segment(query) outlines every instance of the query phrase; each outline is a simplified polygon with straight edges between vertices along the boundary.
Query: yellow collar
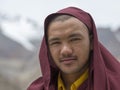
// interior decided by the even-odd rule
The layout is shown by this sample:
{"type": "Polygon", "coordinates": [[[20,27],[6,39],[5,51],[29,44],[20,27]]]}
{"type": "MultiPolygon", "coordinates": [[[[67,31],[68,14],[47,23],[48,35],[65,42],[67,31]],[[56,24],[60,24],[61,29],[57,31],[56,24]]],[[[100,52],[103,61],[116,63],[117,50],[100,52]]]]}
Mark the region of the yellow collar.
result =
{"type": "MultiPolygon", "coordinates": [[[[74,82],[71,86],[71,90],[77,90],[77,89],[88,77],[88,69],[74,82]]],[[[60,74],[59,72],[58,79],[58,90],[65,90],[65,87],[62,80],[60,76],[60,74]]]]}

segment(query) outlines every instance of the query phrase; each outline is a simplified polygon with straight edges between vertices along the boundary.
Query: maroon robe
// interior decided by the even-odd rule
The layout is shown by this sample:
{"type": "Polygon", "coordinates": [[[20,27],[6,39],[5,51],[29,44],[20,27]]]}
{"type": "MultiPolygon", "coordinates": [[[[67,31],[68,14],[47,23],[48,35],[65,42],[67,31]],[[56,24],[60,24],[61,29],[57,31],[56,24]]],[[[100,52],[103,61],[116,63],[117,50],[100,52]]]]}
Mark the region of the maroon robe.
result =
{"type": "Polygon", "coordinates": [[[89,68],[90,68],[89,72],[89,76],[87,80],[77,89],[80,90],[120,90],[120,64],[110,53],[98,40],[95,23],[94,22],[90,14],[80,9],[73,7],[68,7],[50,15],[45,19],[44,30],[45,28],[45,35],[44,35],[41,47],[39,56],[40,58],[40,63],[43,76],[38,79],[31,84],[28,88],[27,90],[57,90],[57,78],[59,70],[55,65],[53,61],[50,57],[48,49],[46,40],[47,38],[47,34],[46,34],[48,26],[51,20],[52,19],[57,15],[65,14],[66,15],[71,15],[75,17],[84,23],[88,28],[93,35],[93,50],[90,54],[90,64],[89,68]]]}

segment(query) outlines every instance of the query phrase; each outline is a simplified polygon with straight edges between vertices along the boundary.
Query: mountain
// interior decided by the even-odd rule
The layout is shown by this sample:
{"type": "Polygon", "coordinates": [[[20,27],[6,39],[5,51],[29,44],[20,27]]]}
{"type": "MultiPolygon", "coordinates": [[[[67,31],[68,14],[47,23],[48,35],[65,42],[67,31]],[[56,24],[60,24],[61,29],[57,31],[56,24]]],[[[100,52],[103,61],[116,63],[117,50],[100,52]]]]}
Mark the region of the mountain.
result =
{"type": "Polygon", "coordinates": [[[116,31],[115,33],[116,37],[119,41],[120,43],[120,26],[116,31]]]}
{"type": "Polygon", "coordinates": [[[113,31],[109,28],[98,27],[97,29],[98,35],[98,37],[101,43],[112,53],[115,57],[119,57],[120,55],[120,49],[119,46],[120,48],[120,43],[116,37],[116,36],[114,32],[111,32],[113,31]]]}
{"type": "Polygon", "coordinates": [[[20,58],[24,59],[26,56],[27,54],[27,56],[33,53],[31,52],[26,49],[22,47],[22,45],[16,42],[5,36],[0,32],[0,43],[1,41],[0,46],[0,58],[20,58]]]}
{"type": "Polygon", "coordinates": [[[39,28],[40,30],[40,26],[36,23],[38,22],[33,21],[33,20],[22,17],[19,17],[15,18],[17,17],[13,18],[12,16],[12,19],[7,18],[3,17],[6,19],[1,19],[0,22],[1,33],[7,37],[13,40],[14,41],[15,41],[20,44],[28,50],[33,50],[35,48],[34,45],[29,41],[32,40],[41,38],[43,31],[41,30],[40,32],[39,28]]]}
{"type": "Polygon", "coordinates": [[[0,15],[0,90],[26,90],[27,86],[36,78],[41,75],[39,63],[38,57],[39,49],[43,32],[42,31],[43,29],[33,20],[25,18],[19,17],[12,17],[4,15],[0,15]]]}

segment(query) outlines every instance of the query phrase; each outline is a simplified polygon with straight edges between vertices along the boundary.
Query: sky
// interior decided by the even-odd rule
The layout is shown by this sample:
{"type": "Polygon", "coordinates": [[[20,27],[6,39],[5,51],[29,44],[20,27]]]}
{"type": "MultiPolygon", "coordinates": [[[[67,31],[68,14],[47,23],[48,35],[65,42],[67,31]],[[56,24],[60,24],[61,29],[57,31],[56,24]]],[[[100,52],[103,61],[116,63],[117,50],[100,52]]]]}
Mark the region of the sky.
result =
{"type": "Polygon", "coordinates": [[[44,21],[45,18],[48,14],[53,13],[61,9],[66,7],[73,6],[83,9],[85,11],[89,12],[92,16],[93,17],[95,22],[97,26],[103,26],[107,27],[116,28],[119,26],[120,26],[120,18],[119,20],[120,14],[120,0],[0,0],[0,13],[3,13],[8,14],[12,16],[13,15],[21,15],[23,17],[27,17],[33,19],[39,23],[41,25],[43,25],[44,21]]]}

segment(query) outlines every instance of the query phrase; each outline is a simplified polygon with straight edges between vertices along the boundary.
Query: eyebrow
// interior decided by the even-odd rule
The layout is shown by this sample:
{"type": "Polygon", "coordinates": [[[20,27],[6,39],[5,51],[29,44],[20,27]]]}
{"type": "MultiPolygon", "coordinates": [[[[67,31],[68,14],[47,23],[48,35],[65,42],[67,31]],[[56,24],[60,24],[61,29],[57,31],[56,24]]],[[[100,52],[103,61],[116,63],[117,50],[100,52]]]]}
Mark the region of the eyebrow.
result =
{"type": "Polygon", "coordinates": [[[60,40],[60,39],[56,37],[54,38],[55,37],[48,39],[48,42],[56,41],[60,40]]]}
{"type": "Polygon", "coordinates": [[[70,38],[77,37],[75,36],[80,37],[83,35],[76,33],[72,34],[68,37],[70,38]]]}
{"type": "MultiPolygon", "coordinates": [[[[82,37],[82,35],[77,33],[74,33],[69,36],[67,37],[69,38],[78,37],[82,37]]],[[[59,41],[60,39],[56,37],[51,37],[53,38],[48,39],[48,42],[59,41]]]]}

